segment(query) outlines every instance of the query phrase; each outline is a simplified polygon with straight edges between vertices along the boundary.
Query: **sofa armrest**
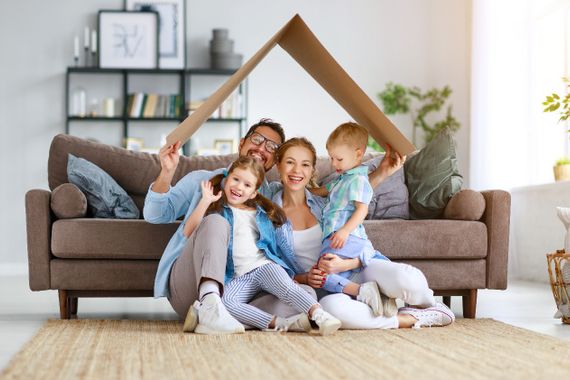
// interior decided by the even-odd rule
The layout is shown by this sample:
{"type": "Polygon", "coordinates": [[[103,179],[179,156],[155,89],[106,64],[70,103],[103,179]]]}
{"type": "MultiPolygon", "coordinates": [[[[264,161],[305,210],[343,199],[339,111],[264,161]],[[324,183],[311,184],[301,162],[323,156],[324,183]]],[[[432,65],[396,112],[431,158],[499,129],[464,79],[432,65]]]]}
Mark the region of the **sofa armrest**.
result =
{"type": "Polygon", "coordinates": [[[508,258],[509,236],[510,214],[511,198],[510,193],[502,190],[489,190],[481,192],[485,199],[486,206],[485,211],[481,219],[487,226],[488,241],[487,262],[487,278],[486,287],[490,289],[506,289],[507,285],[507,274],[508,258]]]}
{"type": "Polygon", "coordinates": [[[29,283],[30,289],[36,291],[50,289],[50,261],[52,257],[50,248],[52,219],[50,204],[51,192],[46,190],[34,189],[27,192],[25,197],[27,241],[29,276],[29,283]]]}

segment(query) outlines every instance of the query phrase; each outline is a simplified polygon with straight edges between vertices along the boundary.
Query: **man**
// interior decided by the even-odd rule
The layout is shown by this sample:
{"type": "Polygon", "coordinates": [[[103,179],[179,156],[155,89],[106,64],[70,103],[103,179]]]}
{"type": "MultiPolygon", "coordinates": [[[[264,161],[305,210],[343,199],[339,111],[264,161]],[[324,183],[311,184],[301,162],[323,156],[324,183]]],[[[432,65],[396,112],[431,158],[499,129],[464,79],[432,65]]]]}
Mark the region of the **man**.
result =
{"type": "MultiPolygon", "coordinates": [[[[184,215],[184,220],[169,242],[160,261],[155,278],[154,293],[155,298],[167,297],[175,311],[182,317],[186,317],[184,330],[205,333],[238,333],[244,331],[244,327],[230,315],[221,302],[220,296],[223,289],[227,252],[230,234],[229,225],[222,217],[205,219],[188,239],[183,234],[185,222],[196,206],[201,197],[200,182],[223,172],[224,168],[211,171],[200,170],[191,172],[185,176],[172,188],[171,183],[179,161],[180,140],[174,144],[162,147],[159,153],[161,168],[160,174],[151,185],[146,197],[143,212],[146,221],[152,223],[171,223],[184,215]],[[195,300],[200,300],[198,308],[191,307],[195,300]]],[[[239,145],[239,154],[252,157],[262,164],[267,172],[275,163],[275,151],[286,138],[281,125],[269,119],[262,119],[257,123],[252,125],[239,145]]],[[[260,191],[271,200],[277,184],[270,185],[265,180],[260,191]]]]}

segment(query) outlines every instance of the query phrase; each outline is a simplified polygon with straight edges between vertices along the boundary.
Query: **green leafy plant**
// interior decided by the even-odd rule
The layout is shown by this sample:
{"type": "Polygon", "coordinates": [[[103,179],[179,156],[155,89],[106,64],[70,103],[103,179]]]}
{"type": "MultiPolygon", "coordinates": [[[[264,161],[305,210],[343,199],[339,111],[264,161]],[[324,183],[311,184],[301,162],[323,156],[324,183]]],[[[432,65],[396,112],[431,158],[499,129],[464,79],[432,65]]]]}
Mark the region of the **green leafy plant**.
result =
{"type": "MultiPolygon", "coordinates": [[[[564,97],[560,97],[556,92],[546,96],[546,100],[542,103],[545,107],[543,111],[546,112],[551,112],[560,111],[560,116],[559,121],[566,121],[570,116],[570,93],[567,93],[564,97]]],[[[566,85],[567,92],[570,90],[570,79],[566,77],[563,77],[562,80],[566,85]]]]}
{"type": "Polygon", "coordinates": [[[445,105],[453,90],[448,86],[441,88],[434,88],[424,91],[417,87],[407,87],[402,85],[389,82],[384,90],[377,95],[382,104],[384,112],[388,115],[401,114],[410,114],[413,124],[413,135],[412,140],[415,145],[416,141],[417,128],[422,130],[424,135],[424,139],[426,143],[430,142],[441,130],[448,128],[453,132],[457,131],[461,126],[459,122],[453,115],[451,105],[445,105]],[[445,106],[446,108],[443,119],[435,122],[428,121],[432,118],[432,113],[439,113],[445,106]]]}
{"type": "MultiPolygon", "coordinates": [[[[541,104],[545,107],[543,110],[545,113],[558,111],[560,115],[559,121],[566,121],[570,116],[570,78],[566,77],[562,77],[562,81],[565,83],[567,94],[562,97],[554,92],[550,95],[547,95],[545,101],[541,104]]],[[[570,157],[562,157],[556,161],[555,166],[559,166],[566,165],[570,164],[570,157]]],[[[567,130],[570,132],[570,129],[567,130]]]]}
{"type": "Polygon", "coordinates": [[[558,159],[555,164],[557,166],[566,165],[570,164],[570,157],[563,157],[559,159],[558,159]]]}

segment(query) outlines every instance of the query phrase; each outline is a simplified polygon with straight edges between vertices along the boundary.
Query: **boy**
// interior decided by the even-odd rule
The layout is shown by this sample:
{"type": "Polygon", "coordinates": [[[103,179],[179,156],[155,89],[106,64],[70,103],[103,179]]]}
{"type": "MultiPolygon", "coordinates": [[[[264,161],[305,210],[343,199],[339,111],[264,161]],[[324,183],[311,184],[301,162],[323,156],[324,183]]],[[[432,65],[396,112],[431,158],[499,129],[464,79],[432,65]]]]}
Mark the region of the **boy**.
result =
{"type": "Polygon", "coordinates": [[[355,123],[350,122],[342,124],[333,131],[327,140],[326,147],[332,162],[333,167],[340,176],[319,190],[320,195],[328,195],[328,201],[323,211],[323,241],[320,261],[331,259],[329,253],[335,254],[343,259],[352,259],[356,262],[352,269],[335,274],[328,274],[323,288],[330,292],[348,294],[369,305],[376,316],[381,315],[388,317],[395,315],[397,311],[395,300],[391,299],[380,293],[377,283],[373,281],[362,284],[353,283],[349,278],[362,266],[366,266],[371,259],[388,259],[373,248],[362,224],[368,212],[368,205],[372,199],[373,190],[368,179],[368,167],[361,164],[368,140],[368,133],[365,128],[355,123]]]}

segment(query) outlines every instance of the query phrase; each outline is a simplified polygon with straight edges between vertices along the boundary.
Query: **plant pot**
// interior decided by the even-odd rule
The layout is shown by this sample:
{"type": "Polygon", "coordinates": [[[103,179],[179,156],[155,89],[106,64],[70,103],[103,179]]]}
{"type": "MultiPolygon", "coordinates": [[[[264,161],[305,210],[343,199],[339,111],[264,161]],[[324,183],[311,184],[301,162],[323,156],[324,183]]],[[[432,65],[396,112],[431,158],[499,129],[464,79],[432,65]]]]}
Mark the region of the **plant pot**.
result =
{"type": "Polygon", "coordinates": [[[570,180],[570,164],[565,164],[563,165],[557,165],[553,167],[555,179],[556,182],[561,181],[565,181],[570,180]]]}

